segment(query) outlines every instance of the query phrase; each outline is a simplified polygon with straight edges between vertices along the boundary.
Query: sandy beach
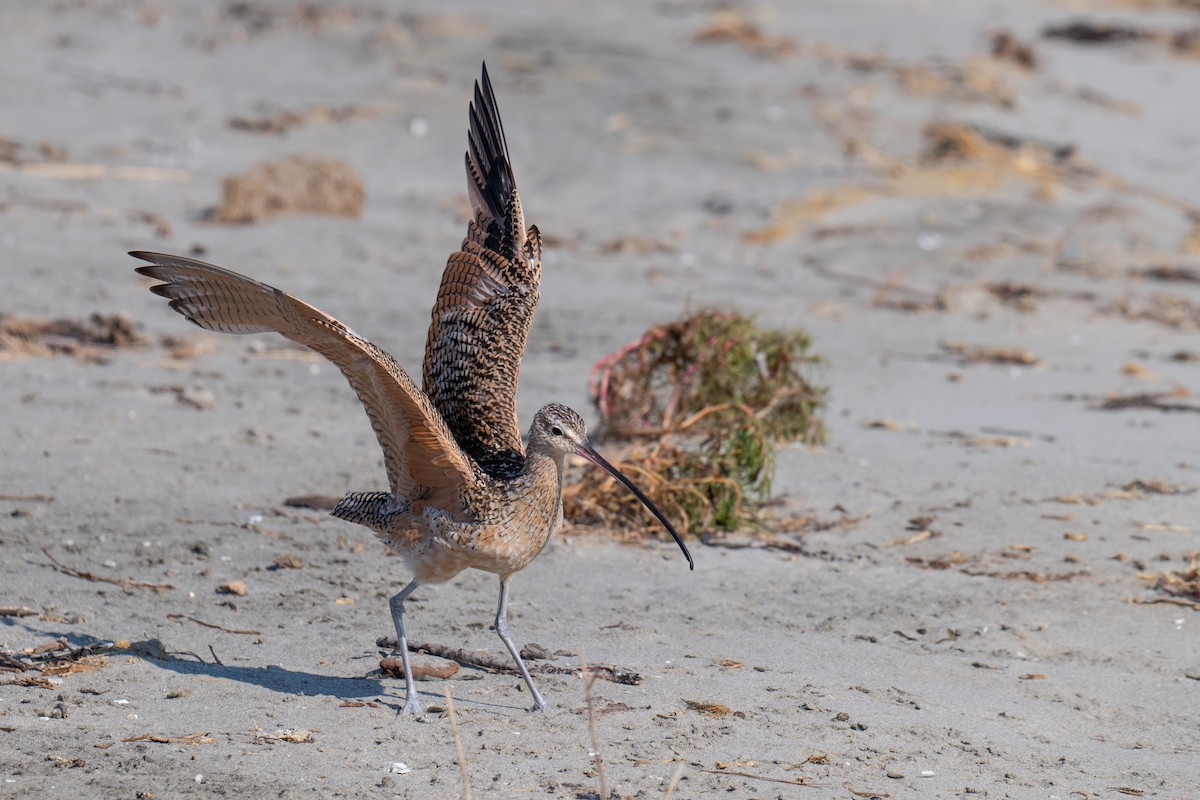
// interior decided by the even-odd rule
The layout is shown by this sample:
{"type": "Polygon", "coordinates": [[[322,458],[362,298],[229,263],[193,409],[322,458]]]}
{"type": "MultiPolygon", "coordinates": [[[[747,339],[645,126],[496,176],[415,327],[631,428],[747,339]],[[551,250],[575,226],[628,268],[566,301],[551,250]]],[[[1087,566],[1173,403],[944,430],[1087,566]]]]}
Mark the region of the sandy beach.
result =
{"type": "MultiPolygon", "coordinates": [[[[1200,789],[1200,254],[1200,15],[1192,3],[1162,1],[660,2],[239,2],[85,0],[0,8],[0,514],[0,798],[459,797],[464,790],[445,693],[450,693],[473,797],[652,798],[1195,798],[1200,789]],[[826,366],[828,445],[781,449],[768,529],[692,539],[693,573],[670,540],[621,545],[607,531],[569,526],[513,583],[510,619],[516,642],[542,645],[563,672],[536,676],[552,710],[533,715],[520,677],[470,668],[418,684],[426,715],[402,718],[403,681],[380,674],[378,638],[392,633],[387,601],[411,576],[367,531],[286,499],[386,488],[381,456],[367,418],[336,368],[275,336],[226,337],[192,328],[149,291],[126,250],[186,253],[274,284],[341,319],[418,374],[430,309],[446,259],[465,233],[467,101],[485,59],[495,86],[526,216],[546,236],[541,302],[523,364],[518,406],[522,429],[545,402],[565,402],[595,422],[587,381],[592,364],[650,327],[706,306],[740,310],[773,327],[804,327],[826,366]],[[292,155],[332,160],[362,187],[326,211],[222,222],[223,180],[292,155]],[[586,682],[571,672],[583,660],[637,673],[639,683],[586,682]]],[[[469,572],[413,595],[407,617],[413,640],[498,654],[495,577],[469,572]]]]}

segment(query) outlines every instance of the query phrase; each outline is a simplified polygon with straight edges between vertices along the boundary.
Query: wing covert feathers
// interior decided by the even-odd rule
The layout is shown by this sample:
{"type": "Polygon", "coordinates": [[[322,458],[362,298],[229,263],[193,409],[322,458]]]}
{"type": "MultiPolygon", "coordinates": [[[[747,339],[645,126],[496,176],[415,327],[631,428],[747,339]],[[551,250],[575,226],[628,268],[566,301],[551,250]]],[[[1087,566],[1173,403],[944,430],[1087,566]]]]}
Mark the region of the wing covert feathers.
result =
{"type": "Polygon", "coordinates": [[[440,498],[446,508],[456,507],[460,488],[474,481],[472,466],[436,409],[394,359],[332,317],[278,289],[217,266],[183,257],[138,251],[130,254],[151,264],[137,268],[139,273],[163,282],[150,290],[170,301],[170,307],[204,329],[230,333],[276,332],[321,354],[338,367],[362,401],[383,451],[392,492],[398,499],[426,494],[440,498]]]}
{"type": "Polygon", "coordinates": [[[493,477],[510,477],[523,464],[524,452],[516,416],[515,400],[520,363],[539,297],[541,238],[535,226],[526,229],[497,104],[485,65],[469,109],[469,130],[466,168],[473,215],[460,250],[450,255],[432,314],[423,367],[424,389],[465,452],[493,477]]]}

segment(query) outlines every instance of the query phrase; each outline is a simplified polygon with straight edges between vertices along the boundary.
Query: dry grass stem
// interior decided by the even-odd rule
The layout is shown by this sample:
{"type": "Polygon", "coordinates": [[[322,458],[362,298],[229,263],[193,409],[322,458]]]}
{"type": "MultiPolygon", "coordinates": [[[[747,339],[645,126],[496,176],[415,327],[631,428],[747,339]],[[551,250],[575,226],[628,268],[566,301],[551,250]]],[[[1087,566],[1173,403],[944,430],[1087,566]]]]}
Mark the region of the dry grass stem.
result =
{"type": "Polygon", "coordinates": [[[444,688],[444,696],[446,701],[447,711],[450,719],[452,734],[456,750],[456,757],[459,765],[462,787],[461,800],[472,800],[472,795],[464,750],[458,727],[456,715],[451,694],[448,688],[444,688]]]}
{"type": "Polygon", "coordinates": [[[591,754],[595,766],[599,787],[599,796],[602,800],[606,800],[610,797],[604,767],[603,758],[600,750],[595,724],[596,715],[594,706],[593,685],[596,678],[589,669],[584,659],[580,657],[580,669],[583,676],[583,682],[588,720],[591,754]]]}
{"type": "Polygon", "coordinates": [[[663,796],[663,800],[670,800],[671,797],[680,780],[685,764],[680,763],[676,769],[674,774],[669,783],[663,796]]]}

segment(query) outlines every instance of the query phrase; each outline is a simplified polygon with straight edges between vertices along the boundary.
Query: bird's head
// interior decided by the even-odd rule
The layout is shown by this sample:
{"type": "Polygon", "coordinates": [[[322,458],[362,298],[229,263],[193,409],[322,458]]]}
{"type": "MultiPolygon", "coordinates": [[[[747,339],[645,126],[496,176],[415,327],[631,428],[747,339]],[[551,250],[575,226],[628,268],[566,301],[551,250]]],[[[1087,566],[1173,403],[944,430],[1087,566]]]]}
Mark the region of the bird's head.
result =
{"type": "Polygon", "coordinates": [[[529,441],[529,452],[541,452],[560,460],[567,454],[576,454],[604,470],[633,493],[670,533],[687,559],[690,568],[694,570],[694,562],[682,538],[662,512],[632,481],[600,455],[594,448],[588,438],[586,424],[577,412],[559,404],[552,403],[545,406],[537,412],[530,430],[529,441]]]}

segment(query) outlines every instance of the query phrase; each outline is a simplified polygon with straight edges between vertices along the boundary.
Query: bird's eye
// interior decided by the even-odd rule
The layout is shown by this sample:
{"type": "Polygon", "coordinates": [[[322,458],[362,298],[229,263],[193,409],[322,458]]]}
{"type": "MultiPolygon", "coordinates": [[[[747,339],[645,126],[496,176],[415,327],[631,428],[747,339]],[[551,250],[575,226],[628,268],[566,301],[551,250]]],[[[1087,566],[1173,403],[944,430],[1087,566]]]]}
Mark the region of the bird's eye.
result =
{"type": "Polygon", "coordinates": [[[552,426],[550,431],[553,436],[563,436],[564,434],[563,430],[557,426],[552,426]]]}

